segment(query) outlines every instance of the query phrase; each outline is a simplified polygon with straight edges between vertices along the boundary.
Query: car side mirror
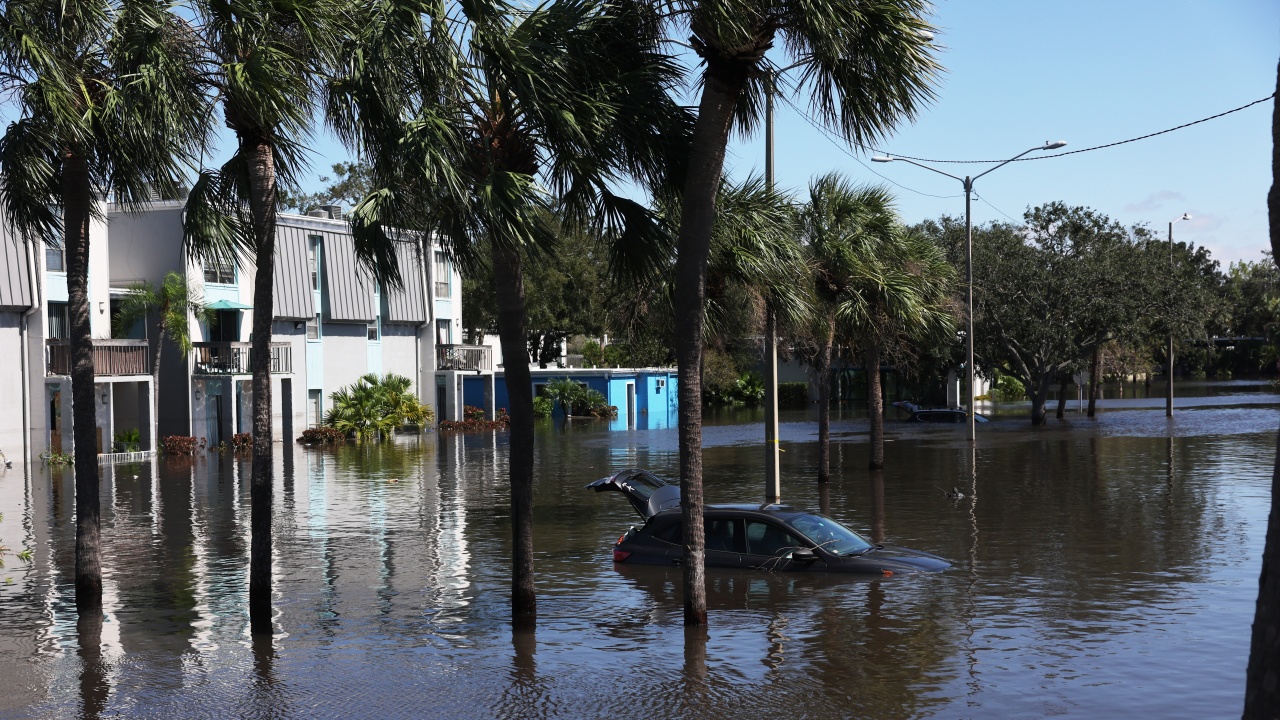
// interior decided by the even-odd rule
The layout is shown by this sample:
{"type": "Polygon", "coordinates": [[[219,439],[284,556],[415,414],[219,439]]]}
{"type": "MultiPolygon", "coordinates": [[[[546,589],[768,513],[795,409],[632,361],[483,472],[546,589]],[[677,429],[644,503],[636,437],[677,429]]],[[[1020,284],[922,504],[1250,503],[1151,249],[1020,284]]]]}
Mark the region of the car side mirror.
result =
{"type": "Polygon", "coordinates": [[[791,552],[790,558],[792,561],[802,564],[809,564],[815,562],[818,558],[812,549],[808,548],[799,548],[791,552]]]}

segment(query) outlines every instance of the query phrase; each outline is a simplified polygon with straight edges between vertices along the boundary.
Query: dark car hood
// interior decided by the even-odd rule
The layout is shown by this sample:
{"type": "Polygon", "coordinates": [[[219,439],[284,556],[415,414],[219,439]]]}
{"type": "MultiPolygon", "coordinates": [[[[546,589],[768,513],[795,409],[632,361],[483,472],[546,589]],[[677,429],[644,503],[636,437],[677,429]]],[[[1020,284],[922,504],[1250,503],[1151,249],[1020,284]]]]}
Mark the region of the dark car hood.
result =
{"type": "Polygon", "coordinates": [[[883,570],[895,571],[902,570],[937,572],[945,569],[950,566],[950,562],[936,555],[916,550],[895,546],[880,546],[862,555],[852,556],[841,556],[835,559],[836,563],[870,567],[875,566],[883,570]]]}

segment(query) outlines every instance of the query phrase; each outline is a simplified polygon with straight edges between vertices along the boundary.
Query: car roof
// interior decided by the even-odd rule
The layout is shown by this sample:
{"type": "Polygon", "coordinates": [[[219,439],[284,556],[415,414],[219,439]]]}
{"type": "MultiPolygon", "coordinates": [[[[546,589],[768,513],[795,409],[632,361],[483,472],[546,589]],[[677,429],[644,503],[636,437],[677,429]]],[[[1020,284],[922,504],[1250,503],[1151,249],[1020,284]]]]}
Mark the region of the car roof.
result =
{"type": "MultiPolygon", "coordinates": [[[[761,515],[786,520],[808,513],[788,505],[772,504],[741,504],[711,504],[704,506],[704,514],[721,512],[748,515],[761,515]]],[[[682,510],[678,507],[665,510],[653,517],[680,516],[682,510]]]]}

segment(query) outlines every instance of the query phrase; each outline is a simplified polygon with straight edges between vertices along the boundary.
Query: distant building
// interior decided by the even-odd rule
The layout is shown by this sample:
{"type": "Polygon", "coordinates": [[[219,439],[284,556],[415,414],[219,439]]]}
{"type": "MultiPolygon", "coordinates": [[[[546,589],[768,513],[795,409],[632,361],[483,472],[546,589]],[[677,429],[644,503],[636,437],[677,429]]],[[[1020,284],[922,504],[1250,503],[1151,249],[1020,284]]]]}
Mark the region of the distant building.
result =
{"type": "MultiPolygon", "coordinates": [[[[110,452],[114,433],[138,428],[143,452],[154,450],[158,436],[193,435],[215,445],[251,428],[252,391],[249,364],[255,270],[251,262],[203,264],[186,255],[182,241],[183,202],[155,202],[136,215],[112,207],[91,227],[89,285],[96,364],[100,452],[110,452]],[[171,270],[183,274],[193,295],[215,311],[212,322],[190,322],[194,349],[185,356],[168,340],[161,359],[159,417],[151,418],[151,361],[156,328],[142,324],[113,339],[110,320],[130,285],[142,280],[158,285],[171,270]]],[[[381,288],[356,260],[354,241],[339,208],[326,208],[305,216],[281,214],[277,222],[271,351],[274,440],[291,441],[306,427],[320,424],[331,405],[330,394],[369,373],[409,376],[421,401],[435,407],[438,418],[461,417],[461,376],[485,378],[492,397],[492,349],[454,344],[461,331],[461,282],[455,269],[437,244],[407,241],[397,244],[403,283],[399,289],[381,288]]],[[[0,353],[0,406],[16,410],[0,414],[0,451],[30,459],[47,450],[72,451],[66,277],[61,252],[14,235],[0,220],[0,345],[20,351],[0,353]]]]}

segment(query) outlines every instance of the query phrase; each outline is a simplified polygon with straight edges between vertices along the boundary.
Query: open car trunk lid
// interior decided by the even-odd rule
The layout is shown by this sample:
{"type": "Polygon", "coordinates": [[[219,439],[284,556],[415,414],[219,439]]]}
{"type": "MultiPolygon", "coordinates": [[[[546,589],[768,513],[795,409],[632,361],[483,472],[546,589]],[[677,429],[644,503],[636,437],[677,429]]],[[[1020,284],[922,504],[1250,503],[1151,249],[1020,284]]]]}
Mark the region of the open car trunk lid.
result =
{"type": "Polygon", "coordinates": [[[624,494],[633,507],[645,520],[662,511],[680,505],[680,489],[678,485],[670,484],[647,471],[633,468],[621,471],[612,475],[595,481],[585,486],[597,492],[614,491],[624,494]]]}

